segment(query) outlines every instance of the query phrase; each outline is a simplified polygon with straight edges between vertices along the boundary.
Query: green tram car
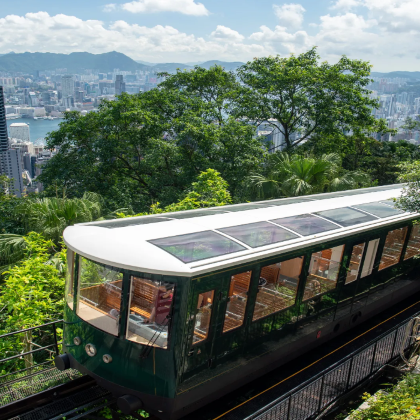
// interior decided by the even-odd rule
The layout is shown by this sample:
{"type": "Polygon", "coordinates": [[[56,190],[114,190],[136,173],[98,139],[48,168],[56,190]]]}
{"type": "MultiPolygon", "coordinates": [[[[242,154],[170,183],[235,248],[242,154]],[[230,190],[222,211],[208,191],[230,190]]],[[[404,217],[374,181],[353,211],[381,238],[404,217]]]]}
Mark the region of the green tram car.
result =
{"type": "Polygon", "coordinates": [[[162,419],[177,419],[302,354],[420,290],[416,265],[420,247],[420,225],[414,223],[419,214],[408,213],[395,208],[392,198],[400,196],[403,185],[388,186],[187,211],[75,225],[64,230],[64,239],[68,249],[68,266],[63,354],[55,360],[59,369],[74,368],[95,378],[99,384],[113,392],[121,409],[126,413],[141,408],[162,419]]]}

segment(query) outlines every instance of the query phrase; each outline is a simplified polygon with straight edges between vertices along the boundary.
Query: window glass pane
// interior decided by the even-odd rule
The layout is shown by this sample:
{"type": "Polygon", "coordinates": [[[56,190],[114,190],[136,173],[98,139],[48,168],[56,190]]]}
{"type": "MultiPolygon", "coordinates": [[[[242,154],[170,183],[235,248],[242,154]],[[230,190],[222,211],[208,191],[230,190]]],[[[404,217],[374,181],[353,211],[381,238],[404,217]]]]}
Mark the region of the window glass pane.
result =
{"type": "Polygon", "coordinates": [[[227,228],[219,229],[218,230],[246,244],[251,247],[257,247],[285,241],[298,238],[298,236],[282,228],[267,222],[259,222],[250,224],[236,226],[227,228]]]}
{"type": "Polygon", "coordinates": [[[72,310],[73,308],[73,304],[74,282],[74,265],[75,253],[69,249],[67,249],[67,266],[65,284],[65,296],[67,303],[72,310]]]}
{"type": "Polygon", "coordinates": [[[193,345],[204,340],[207,339],[209,333],[211,317],[213,300],[214,300],[214,290],[199,294],[198,299],[197,312],[195,320],[193,340],[193,345]]]}
{"type": "Polygon", "coordinates": [[[358,209],[366,211],[374,215],[382,218],[387,217],[393,216],[404,213],[403,211],[390,206],[380,202],[374,202],[376,203],[371,203],[363,204],[352,206],[358,209]]]}
{"type": "Polygon", "coordinates": [[[324,293],[335,288],[336,287],[344,246],[344,244],[330,249],[326,249],[312,254],[309,270],[309,273],[306,282],[304,294],[304,300],[310,299],[317,295],[324,293]]]}
{"type": "Polygon", "coordinates": [[[242,273],[231,276],[231,280],[229,290],[229,300],[227,305],[223,329],[223,333],[239,327],[243,324],[248,294],[249,287],[252,271],[242,273]]]}
{"type": "Polygon", "coordinates": [[[253,321],[292,306],[295,302],[298,285],[303,262],[303,257],[295,258],[266,266],[261,269],[258,291],[253,316],[253,321]]]}
{"type": "Polygon", "coordinates": [[[379,267],[379,270],[381,270],[396,264],[398,263],[400,258],[405,239],[407,232],[407,227],[398,229],[388,232],[385,243],[379,267]]]}
{"type": "Polygon", "coordinates": [[[375,239],[370,241],[369,241],[363,266],[361,277],[362,278],[367,276],[371,274],[372,273],[376,255],[379,243],[379,239],[375,239]]]}
{"type": "Polygon", "coordinates": [[[271,220],[272,222],[285,227],[301,235],[306,236],[315,234],[331,230],[339,229],[339,227],[321,218],[314,216],[310,214],[304,214],[302,215],[294,216],[290,217],[271,220]]]}
{"type": "Polygon", "coordinates": [[[405,254],[404,260],[408,259],[416,255],[420,254],[420,225],[416,224],[417,225],[414,225],[412,230],[410,236],[405,254]]]}
{"type": "Polygon", "coordinates": [[[275,206],[280,206],[284,205],[295,204],[304,202],[308,202],[313,201],[313,199],[303,198],[285,198],[283,199],[273,200],[267,201],[267,204],[275,206]]]}
{"type": "Polygon", "coordinates": [[[174,292],[174,284],[165,282],[148,280],[139,277],[131,276],[130,300],[128,324],[127,329],[127,339],[141,344],[163,348],[167,348],[174,292]]]}
{"type": "Polygon", "coordinates": [[[365,243],[361,243],[363,244],[355,245],[353,248],[352,253],[350,257],[350,261],[346,278],[345,284],[347,284],[357,280],[358,274],[359,274],[361,261],[365,245],[365,243]]]}
{"type": "Polygon", "coordinates": [[[120,228],[129,226],[142,225],[162,222],[171,220],[167,218],[152,216],[140,216],[142,217],[137,217],[121,219],[98,223],[90,223],[89,226],[94,226],[111,229],[116,228],[120,228]]]}
{"type": "Polygon", "coordinates": [[[79,291],[77,309],[77,315],[84,320],[94,326],[113,335],[118,335],[118,330],[121,300],[121,291],[123,275],[122,273],[108,266],[96,263],[79,255],[79,291]]]}
{"type": "Polygon", "coordinates": [[[176,214],[169,214],[163,217],[167,217],[173,219],[182,219],[199,217],[212,215],[217,214],[224,214],[229,213],[225,210],[207,209],[200,211],[192,211],[180,212],[176,214]]]}
{"type": "Polygon", "coordinates": [[[377,218],[373,216],[369,215],[357,210],[345,207],[336,209],[323,211],[315,213],[332,221],[344,227],[351,226],[375,220],[377,220],[377,218]]]}
{"type": "Polygon", "coordinates": [[[152,240],[149,242],[159,247],[186,263],[192,262],[241,251],[246,249],[246,248],[226,237],[211,231],[205,231],[196,233],[171,237],[152,240]]]}

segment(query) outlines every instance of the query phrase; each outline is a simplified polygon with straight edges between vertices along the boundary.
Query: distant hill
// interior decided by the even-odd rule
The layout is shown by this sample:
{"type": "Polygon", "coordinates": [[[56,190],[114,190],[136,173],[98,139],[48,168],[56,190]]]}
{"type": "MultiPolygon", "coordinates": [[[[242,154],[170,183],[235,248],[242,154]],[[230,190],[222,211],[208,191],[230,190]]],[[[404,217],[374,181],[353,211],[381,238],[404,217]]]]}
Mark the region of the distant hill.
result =
{"type": "Polygon", "coordinates": [[[66,68],[69,73],[75,73],[83,71],[85,69],[97,69],[101,72],[111,72],[116,68],[128,71],[143,70],[150,67],[133,60],[124,54],[113,51],[108,53],[98,54],[93,54],[85,52],[77,52],[69,54],[45,53],[31,53],[7,54],[0,56],[0,71],[32,73],[36,70],[54,70],[58,68],[66,68]]]}
{"type": "Polygon", "coordinates": [[[420,71],[416,71],[412,72],[408,71],[394,71],[392,72],[385,73],[379,72],[371,72],[371,76],[373,77],[394,78],[406,78],[416,80],[416,79],[420,79],[420,71]]]}
{"type": "MultiPolygon", "coordinates": [[[[186,70],[193,69],[195,66],[191,64],[173,63],[159,63],[153,66],[153,70],[161,72],[175,73],[177,69],[186,70]]],[[[197,64],[201,67],[208,69],[212,66],[217,65],[223,66],[226,71],[232,70],[236,70],[240,66],[245,63],[239,62],[225,62],[216,60],[212,60],[197,64]]]]}
{"type": "Polygon", "coordinates": [[[226,71],[235,70],[244,64],[243,62],[226,62],[215,60],[210,60],[212,61],[207,61],[201,64],[200,65],[200,66],[208,69],[212,66],[217,65],[223,66],[226,71]]]}

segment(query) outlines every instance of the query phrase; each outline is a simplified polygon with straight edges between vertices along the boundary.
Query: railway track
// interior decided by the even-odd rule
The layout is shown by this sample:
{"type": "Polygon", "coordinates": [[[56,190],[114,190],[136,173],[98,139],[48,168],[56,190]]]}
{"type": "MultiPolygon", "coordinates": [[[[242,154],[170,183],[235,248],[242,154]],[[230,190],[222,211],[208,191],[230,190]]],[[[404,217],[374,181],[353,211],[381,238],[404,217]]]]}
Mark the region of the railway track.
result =
{"type": "MultiPolygon", "coordinates": [[[[369,320],[316,350],[299,358],[288,364],[219,399],[217,404],[211,404],[187,416],[182,420],[242,420],[268,403],[307,380],[361,346],[374,339],[420,310],[420,295],[417,294],[369,320]]],[[[24,398],[9,403],[0,407],[0,420],[57,420],[61,419],[72,420],[83,418],[100,420],[105,418],[97,414],[101,409],[108,407],[113,420],[118,420],[120,416],[115,408],[115,400],[109,392],[98,386],[94,380],[88,376],[82,376],[68,382],[24,398]]],[[[134,414],[135,418],[142,419],[144,418],[134,414]]],[[[152,416],[148,420],[155,420],[152,416]]]]}

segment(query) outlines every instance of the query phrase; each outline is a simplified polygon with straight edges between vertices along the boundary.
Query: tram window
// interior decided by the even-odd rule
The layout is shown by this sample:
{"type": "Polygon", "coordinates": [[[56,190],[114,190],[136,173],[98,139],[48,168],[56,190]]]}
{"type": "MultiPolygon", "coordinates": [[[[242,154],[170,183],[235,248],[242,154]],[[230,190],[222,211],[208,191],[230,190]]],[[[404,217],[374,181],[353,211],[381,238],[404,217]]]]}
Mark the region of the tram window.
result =
{"type": "Polygon", "coordinates": [[[74,252],[69,249],[67,249],[67,269],[66,274],[65,291],[65,295],[67,303],[72,310],[73,308],[73,302],[74,280],[74,256],[75,256],[74,252]]]}
{"type": "Polygon", "coordinates": [[[242,326],[244,319],[249,287],[252,271],[242,273],[231,276],[231,280],[229,290],[229,301],[227,305],[223,329],[223,333],[242,326]]]}
{"type": "Polygon", "coordinates": [[[413,226],[407,246],[406,252],[405,253],[404,260],[411,258],[416,255],[420,254],[420,225],[417,224],[413,226]]]}
{"type": "Polygon", "coordinates": [[[360,266],[363,253],[365,247],[365,243],[363,243],[354,246],[352,252],[348,269],[348,271],[346,279],[345,284],[348,284],[356,280],[357,280],[358,275],[360,270],[360,266]]]}
{"type": "Polygon", "coordinates": [[[344,246],[344,244],[333,248],[323,250],[312,254],[309,270],[309,273],[306,282],[303,299],[305,300],[310,299],[317,295],[324,293],[333,289],[336,287],[344,246]]]}
{"type": "Polygon", "coordinates": [[[294,305],[301,271],[303,262],[303,256],[295,258],[266,266],[261,269],[258,291],[253,316],[253,321],[287,308],[294,305]]]}
{"type": "Polygon", "coordinates": [[[170,323],[170,318],[172,307],[174,291],[174,284],[165,282],[149,280],[133,276],[131,278],[130,299],[127,332],[126,338],[131,341],[147,345],[163,348],[167,348],[170,323]]]}
{"type": "Polygon", "coordinates": [[[84,320],[94,326],[113,335],[118,335],[118,330],[121,301],[121,291],[123,274],[108,266],[96,263],[83,257],[79,256],[79,288],[77,310],[77,315],[84,320]]]}
{"type": "Polygon", "coordinates": [[[371,274],[373,270],[374,263],[376,256],[379,243],[379,239],[376,239],[369,241],[363,266],[361,276],[361,278],[365,277],[371,274]]]}
{"type": "Polygon", "coordinates": [[[207,292],[199,294],[198,299],[197,309],[198,311],[196,315],[195,320],[193,339],[193,344],[198,343],[207,339],[209,333],[213,300],[214,302],[214,290],[212,290],[207,292]]]}
{"type": "Polygon", "coordinates": [[[383,250],[379,267],[379,270],[382,270],[393,265],[398,264],[401,255],[407,232],[408,228],[404,227],[405,228],[396,229],[388,232],[383,250]]]}

